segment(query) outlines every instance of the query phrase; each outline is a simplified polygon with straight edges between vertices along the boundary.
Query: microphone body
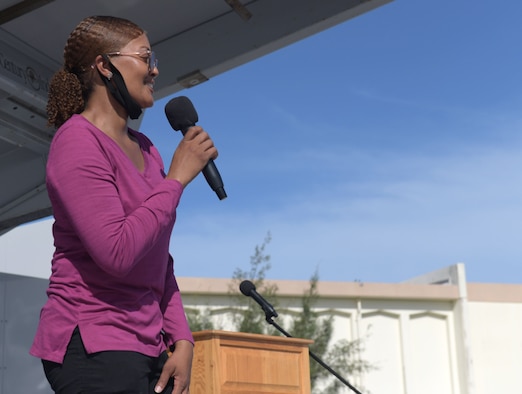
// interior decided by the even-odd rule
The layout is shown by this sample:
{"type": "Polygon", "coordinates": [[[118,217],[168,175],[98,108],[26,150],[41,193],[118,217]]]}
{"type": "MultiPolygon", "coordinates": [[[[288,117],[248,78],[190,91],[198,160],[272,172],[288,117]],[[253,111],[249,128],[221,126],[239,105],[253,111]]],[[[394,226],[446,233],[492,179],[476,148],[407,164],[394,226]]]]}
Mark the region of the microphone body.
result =
{"type": "MultiPolygon", "coordinates": [[[[172,128],[177,131],[181,131],[184,136],[187,130],[198,122],[198,115],[191,101],[186,96],[179,96],[169,101],[165,107],[165,113],[172,128]]],[[[211,158],[202,170],[204,176],[212,190],[214,191],[220,200],[226,199],[227,195],[225,191],[222,179],[218,170],[213,160],[211,158]]]]}
{"type": "Polygon", "coordinates": [[[278,315],[273,306],[267,301],[256,291],[256,287],[252,282],[248,280],[244,280],[240,285],[240,290],[245,296],[249,296],[255,300],[261,307],[265,313],[267,321],[273,317],[277,317],[278,315]]]}

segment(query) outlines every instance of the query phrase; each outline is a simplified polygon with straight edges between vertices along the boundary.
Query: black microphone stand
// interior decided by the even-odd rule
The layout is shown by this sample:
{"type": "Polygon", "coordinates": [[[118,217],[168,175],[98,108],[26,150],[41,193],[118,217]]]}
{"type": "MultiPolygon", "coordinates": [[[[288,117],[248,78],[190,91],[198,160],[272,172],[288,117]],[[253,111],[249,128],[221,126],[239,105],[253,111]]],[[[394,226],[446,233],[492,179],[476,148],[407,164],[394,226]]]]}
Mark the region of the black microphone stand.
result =
{"type": "MultiPolygon", "coordinates": [[[[328,371],[332,374],[355,393],[358,394],[363,394],[359,391],[346,380],[335,371],[316,355],[309,349],[309,355],[317,362],[328,371]]],[[[274,326],[277,330],[287,337],[292,339],[292,335],[287,332],[273,320],[273,314],[265,310],[266,321],[270,324],[274,326]]]]}

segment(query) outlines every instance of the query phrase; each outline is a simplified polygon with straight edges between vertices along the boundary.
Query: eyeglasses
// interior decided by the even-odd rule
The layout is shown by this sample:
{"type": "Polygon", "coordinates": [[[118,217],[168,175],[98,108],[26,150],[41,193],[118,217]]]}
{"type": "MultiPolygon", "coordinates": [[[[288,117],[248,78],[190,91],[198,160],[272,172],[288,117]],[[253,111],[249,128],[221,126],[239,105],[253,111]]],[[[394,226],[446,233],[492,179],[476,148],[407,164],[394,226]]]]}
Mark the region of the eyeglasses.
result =
{"type": "Polygon", "coordinates": [[[148,66],[149,73],[153,71],[154,69],[158,67],[158,60],[156,57],[155,52],[147,49],[143,52],[114,52],[104,54],[110,57],[111,56],[128,56],[137,57],[144,61],[148,66]]]}

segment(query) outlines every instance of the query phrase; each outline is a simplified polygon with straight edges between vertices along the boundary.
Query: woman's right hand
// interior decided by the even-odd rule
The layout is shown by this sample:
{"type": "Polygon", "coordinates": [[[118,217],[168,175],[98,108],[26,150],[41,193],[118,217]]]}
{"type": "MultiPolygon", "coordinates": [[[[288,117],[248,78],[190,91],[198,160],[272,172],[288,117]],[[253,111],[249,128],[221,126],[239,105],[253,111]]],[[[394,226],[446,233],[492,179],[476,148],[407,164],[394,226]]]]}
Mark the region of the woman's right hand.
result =
{"type": "Polygon", "coordinates": [[[210,159],[217,159],[218,152],[207,132],[205,132],[201,126],[192,126],[185,134],[174,153],[166,178],[178,180],[185,188],[198,174],[204,167],[210,159]]]}

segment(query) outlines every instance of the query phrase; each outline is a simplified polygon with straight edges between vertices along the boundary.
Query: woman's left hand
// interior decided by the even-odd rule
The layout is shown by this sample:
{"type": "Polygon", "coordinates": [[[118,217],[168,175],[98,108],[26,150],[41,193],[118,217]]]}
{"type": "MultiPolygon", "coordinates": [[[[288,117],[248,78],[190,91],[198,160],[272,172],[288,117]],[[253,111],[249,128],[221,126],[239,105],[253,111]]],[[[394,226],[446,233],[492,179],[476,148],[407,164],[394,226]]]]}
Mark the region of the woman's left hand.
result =
{"type": "Polygon", "coordinates": [[[185,340],[181,340],[175,343],[175,347],[173,353],[165,363],[163,367],[162,372],[154,390],[157,393],[161,393],[166,386],[169,379],[174,378],[174,386],[172,394],[189,394],[189,389],[190,383],[193,352],[193,344],[190,342],[185,340]]]}

